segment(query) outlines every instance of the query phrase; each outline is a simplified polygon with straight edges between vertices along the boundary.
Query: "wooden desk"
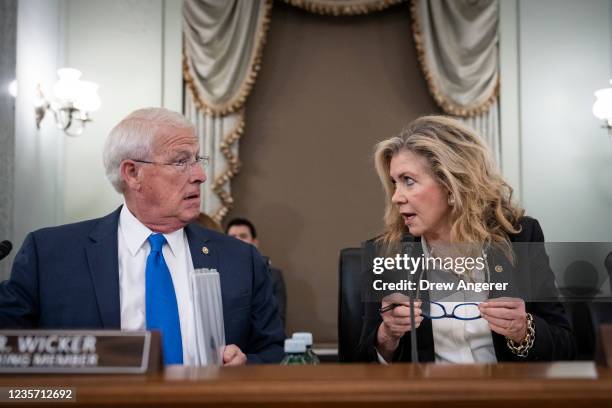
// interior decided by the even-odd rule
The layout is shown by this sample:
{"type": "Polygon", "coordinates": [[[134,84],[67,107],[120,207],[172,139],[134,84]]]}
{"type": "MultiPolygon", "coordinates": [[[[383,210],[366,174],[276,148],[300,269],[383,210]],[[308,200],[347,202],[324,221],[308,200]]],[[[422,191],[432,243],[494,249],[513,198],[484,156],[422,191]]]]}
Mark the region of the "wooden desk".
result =
{"type": "Polygon", "coordinates": [[[574,362],[549,364],[542,363],[459,366],[447,365],[419,365],[401,364],[386,366],[360,364],[350,365],[290,366],[251,366],[232,368],[204,368],[170,367],[162,374],[145,376],[109,375],[38,375],[0,376],[0,386],[32,387],[37,386],[67,386],[76,387],[77,402],[65,406],[112,407],[135,406],[147,407],[220,406],[248,406],[273,407],[288,406],[349,407],[395,406],[454,407],[571,407],[590,408],[598,406],[612,406],[612,371],[595,367],[592,363],[574,362]]]}

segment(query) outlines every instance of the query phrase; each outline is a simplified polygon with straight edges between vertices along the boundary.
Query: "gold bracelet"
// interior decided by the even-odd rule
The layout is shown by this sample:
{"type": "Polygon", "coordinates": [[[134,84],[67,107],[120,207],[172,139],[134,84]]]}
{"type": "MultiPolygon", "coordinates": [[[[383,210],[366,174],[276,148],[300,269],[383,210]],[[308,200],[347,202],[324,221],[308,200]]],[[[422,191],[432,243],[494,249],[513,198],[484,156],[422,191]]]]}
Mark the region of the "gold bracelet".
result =
{"type": "Polygon", "coordinates": [[[525,337],[520,344],[518,344],[509,338],[506,338],[506,343],[508,347],[516,356],[523,357],[527,357],[530,350],[533,346],[535,338],[535,326],[533,316],[529,313],[526,314],[527,320],[527,332],[525,337]]]}

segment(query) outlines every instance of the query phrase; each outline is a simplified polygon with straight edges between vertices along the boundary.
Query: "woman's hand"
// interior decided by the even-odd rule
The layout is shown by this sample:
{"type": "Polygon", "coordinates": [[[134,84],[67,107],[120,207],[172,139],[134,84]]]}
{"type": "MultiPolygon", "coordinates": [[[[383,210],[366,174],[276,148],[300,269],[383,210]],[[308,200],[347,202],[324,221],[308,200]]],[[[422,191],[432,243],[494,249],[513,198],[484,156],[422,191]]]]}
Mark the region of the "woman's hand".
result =
{"type": "Polygon", "coordinates": [[[516,343],[520,343],[525,339],[527,332],[527,316],[525,308],[525,303],[522,299],[516,298],[499,298],[488,300],[479,304],[479,309],[482,316],[489,324],[491,330],[510,339],[516,343]]]}
{"type": "MultiPolygon", "coordinates": [[[[383,321],[380,325],[377,332],[377,349],[386,361],[390,361],[399,344],[401,337],[407,332],[411,330],[410,311],[409,302],[392,302],[383,300],[381,306],[381,310],[396,303],[400,305],[381,314],[383,321]]],[[[414,304],[415,327],[418,328],[423,319],[421,308],[421,301],[415,299],[414,304]]]]}

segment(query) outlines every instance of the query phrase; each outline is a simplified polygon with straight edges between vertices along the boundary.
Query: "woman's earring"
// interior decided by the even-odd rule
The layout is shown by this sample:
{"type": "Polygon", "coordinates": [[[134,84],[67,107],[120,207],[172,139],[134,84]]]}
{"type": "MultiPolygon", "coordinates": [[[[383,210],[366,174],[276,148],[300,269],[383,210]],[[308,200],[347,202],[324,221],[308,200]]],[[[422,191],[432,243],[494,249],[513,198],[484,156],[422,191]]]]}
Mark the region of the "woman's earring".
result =
{"type": "Polygon", "coordinates": [[[455,205],[455,200],[453,195],[449,194],[448,201],[448,205],[452,207],[453,206],[455,205]]]}

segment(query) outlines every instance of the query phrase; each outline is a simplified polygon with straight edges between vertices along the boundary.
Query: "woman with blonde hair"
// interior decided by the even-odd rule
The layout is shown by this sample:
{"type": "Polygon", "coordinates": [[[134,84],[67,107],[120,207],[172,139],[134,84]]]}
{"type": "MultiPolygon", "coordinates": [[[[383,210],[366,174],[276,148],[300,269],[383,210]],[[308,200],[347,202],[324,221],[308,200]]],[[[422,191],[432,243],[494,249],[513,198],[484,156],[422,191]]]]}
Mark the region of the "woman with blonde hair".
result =
{"type": "MultiPolygon", "coordinates": [[[[520,272],[528,265],[539,270],[537,285],[555,293],[554,280],[545,251],[515,250],[516,243],[544,242],[543,233],[537,220],[524,216],[524,210],[512,202],[512,188],[506,183],[494,164],[487,147],[473,131],[455,119],[442,116],[425,116],[416,120],[397,136],[381,142],[376,147],[375,166],[386,193],[385,232],[374,244],[390,249],[403,242],[412,243],[428,258],[443,254],[456,256],[457,248],[483,255],[484,263],[457,279],[489,283],[509,274],[498,274],[500,267],[487,260],[487,254],[499,254],[520,272]]],[[[507,297],[509,292],[503,293],[501,299],[493,299],[494,292],[485,293],[485,298],[478,302],[452,303],[427,301],[434,294],[430,291],[421,292],[413,307],[419,361],[463,363],[534,360],[561,360],[574,358],[575,343],[563,306],[556,301],[538,302],[517,297],[507,297]]],[[[358,354],[362,360],[379,362],[410,361],[411,323],[410,303],[383,299],[381,303],[367,303],[358,354]]],[[[457,276],[458,272],[451,270],[445,274],[457,276]]]]}

